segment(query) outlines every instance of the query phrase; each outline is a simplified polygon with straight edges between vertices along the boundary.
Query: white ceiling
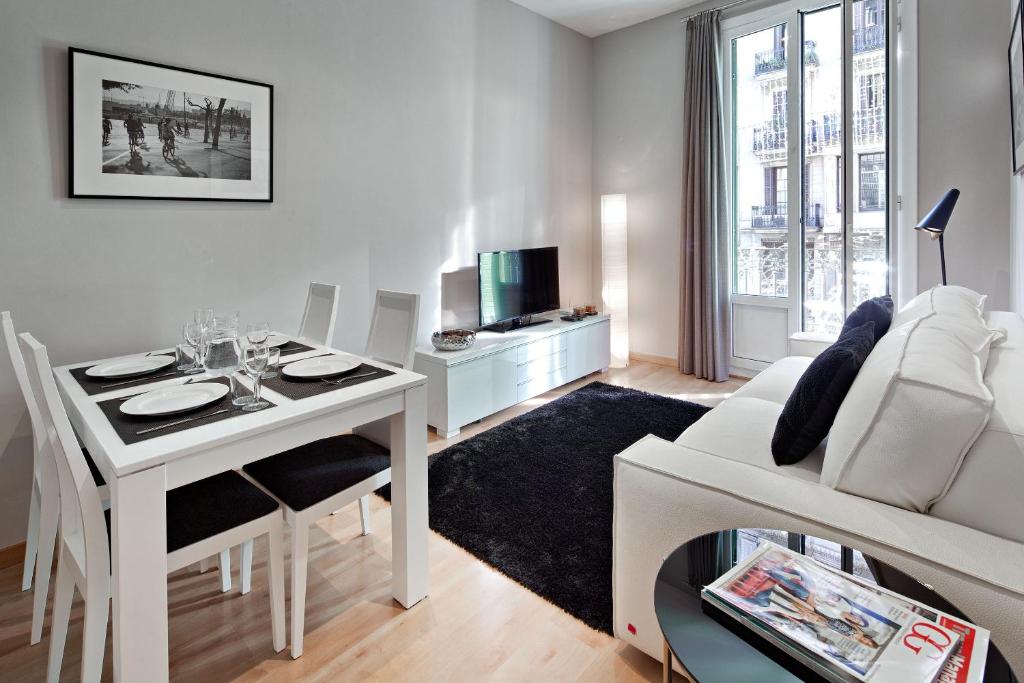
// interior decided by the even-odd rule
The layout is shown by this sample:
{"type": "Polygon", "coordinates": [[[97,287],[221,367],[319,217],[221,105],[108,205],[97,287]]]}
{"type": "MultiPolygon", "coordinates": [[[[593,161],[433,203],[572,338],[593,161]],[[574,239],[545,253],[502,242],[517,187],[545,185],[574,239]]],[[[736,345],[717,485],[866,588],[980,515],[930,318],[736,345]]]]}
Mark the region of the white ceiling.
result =
{"type": "Polygon", "coordinates": [[[513,0],[513,2],[577,31],[589,37],[593,37],[691,6],[699,4],[702,0],[513,0]]]}

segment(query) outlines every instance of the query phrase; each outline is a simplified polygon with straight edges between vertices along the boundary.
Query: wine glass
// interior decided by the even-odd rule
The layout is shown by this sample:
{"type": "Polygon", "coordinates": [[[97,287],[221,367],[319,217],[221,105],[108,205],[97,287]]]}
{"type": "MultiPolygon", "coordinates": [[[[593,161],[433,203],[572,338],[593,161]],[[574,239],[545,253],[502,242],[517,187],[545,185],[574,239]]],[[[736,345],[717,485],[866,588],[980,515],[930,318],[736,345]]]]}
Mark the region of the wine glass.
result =
{"type": "Polygon", "coordinates": [[[253,396],[251,401],[242,406],[242,410],[248,412],[260,410],[269,406],[268,402],[261,400],[260,396],[261,392],[262,375],[267,366],[269,355],[269,347],[264,343],[248,344],[243,350],[242,366],[245,373],[253,382],[253,396]]]}
{"type": "Polygon", "coordinates": [[[193,350],[193,363],[191,367],[185,370],[186,374],[195,374],[203,372],[201,354],[203,332],[200,324],[194,321],[190,321],[183,324],[183,337],[185,341],[193,350]]]}
{"type": "Polygon", "coordinates": [[[203,328],[209,327],[213,320],[214,316],[214,312],[213,308],[199,308],[194,310],[194,321],[203,328]]]}
{"type": "Polygon", "coordinates": [[[247,325],[247,338],[250,343],[256,345],[265,344],[270,334],[270,327],[268,323],[264,322],[258,322],[247,325]]]}

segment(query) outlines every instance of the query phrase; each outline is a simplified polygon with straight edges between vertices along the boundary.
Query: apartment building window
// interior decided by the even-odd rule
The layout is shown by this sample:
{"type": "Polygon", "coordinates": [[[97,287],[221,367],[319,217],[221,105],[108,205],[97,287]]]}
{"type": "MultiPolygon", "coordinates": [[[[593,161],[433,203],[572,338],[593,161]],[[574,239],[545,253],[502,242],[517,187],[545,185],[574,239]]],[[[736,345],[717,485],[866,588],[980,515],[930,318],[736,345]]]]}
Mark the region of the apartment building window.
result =
{"type": "Polygon", "coordinates": [[[859,155],[859,207],[861,211],[880,211],[885,209],[886,161],[884,153],[869,153],[859,155]]]}

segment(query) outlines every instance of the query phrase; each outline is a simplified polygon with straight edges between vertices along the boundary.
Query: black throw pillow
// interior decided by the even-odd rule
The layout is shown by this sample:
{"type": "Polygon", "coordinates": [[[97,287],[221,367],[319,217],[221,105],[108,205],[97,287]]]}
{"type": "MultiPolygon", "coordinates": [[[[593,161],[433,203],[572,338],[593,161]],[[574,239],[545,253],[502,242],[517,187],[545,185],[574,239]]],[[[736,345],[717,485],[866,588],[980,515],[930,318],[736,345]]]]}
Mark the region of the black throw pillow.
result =
{"type": "Polygon", "coordinates": [[[814,450],[828,434],[840,407],[856,376],[875,344],[875,321],[869,321],[853,329],[843,332],[838,340],[813,360],[799,380],[780,414],[771,444],[776,465],[789,465],[799,462],[814,450]]]}
{"type": "Polygon", "coordinates": [[[875,322],[874,335],[875,344],[888,331],[893,317],[894,304],[890,295],[886,295],[865,300],[847,317],[842,328],[841,335],[870,321],[875,322]]]}

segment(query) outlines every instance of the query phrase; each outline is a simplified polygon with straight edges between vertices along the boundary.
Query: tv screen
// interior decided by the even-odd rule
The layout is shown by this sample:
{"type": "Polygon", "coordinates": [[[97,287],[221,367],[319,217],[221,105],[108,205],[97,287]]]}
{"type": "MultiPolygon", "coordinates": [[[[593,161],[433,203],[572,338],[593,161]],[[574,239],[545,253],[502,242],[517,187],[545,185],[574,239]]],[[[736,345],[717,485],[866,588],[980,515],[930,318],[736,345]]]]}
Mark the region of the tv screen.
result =
{"type": "Polygon", "coordinates": [[[479,279],[480,325],[485,326],[527,315],[545,312],[559,308],[558,247],[541,248],[480,253],[478,257],[479,279]]]}

